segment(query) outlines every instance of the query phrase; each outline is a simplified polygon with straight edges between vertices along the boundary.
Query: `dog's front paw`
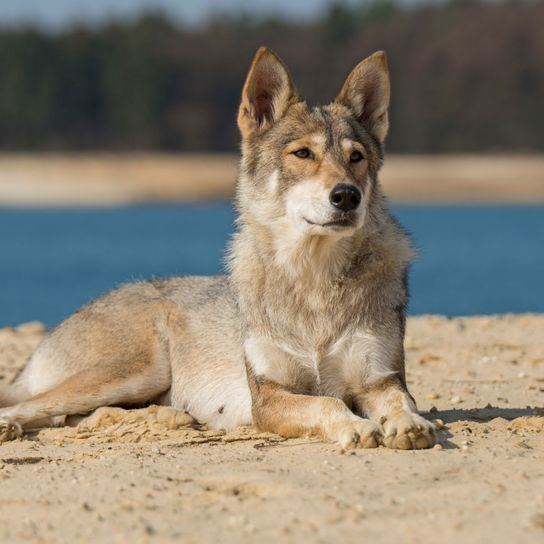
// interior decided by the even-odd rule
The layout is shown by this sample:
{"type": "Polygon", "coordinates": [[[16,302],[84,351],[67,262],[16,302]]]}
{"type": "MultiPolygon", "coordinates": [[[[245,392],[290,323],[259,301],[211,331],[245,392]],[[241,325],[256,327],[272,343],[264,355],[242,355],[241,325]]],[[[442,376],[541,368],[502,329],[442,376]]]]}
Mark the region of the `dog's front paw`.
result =
{"type": "Polygon", "coordinates": [[[14,439],[23,435],[21,426],[17,423],[6,419],[0,418],[0,443],[6,442],[14,439]]]}
{"type": "Polygon", "coordinates": [[[338,423],[334,426],[333,434],[330,438],[335,442],[339,443],[343,450],[355,448],[376,448],[382,441],[382,431],[380,426],[369,420],[357,417],[353,419],[349,419],[344,422],[338,423]]]}
{"type": "Polygon", "coordinates": [[[383,444],[390,448],[407,450],[410,449],[423,449],[432,447],[436,442],[436,437],[434,425],[418,414],[405,411],[400,411],[386,417],[382,422],[384,430],[384,435],[383,444]]]}

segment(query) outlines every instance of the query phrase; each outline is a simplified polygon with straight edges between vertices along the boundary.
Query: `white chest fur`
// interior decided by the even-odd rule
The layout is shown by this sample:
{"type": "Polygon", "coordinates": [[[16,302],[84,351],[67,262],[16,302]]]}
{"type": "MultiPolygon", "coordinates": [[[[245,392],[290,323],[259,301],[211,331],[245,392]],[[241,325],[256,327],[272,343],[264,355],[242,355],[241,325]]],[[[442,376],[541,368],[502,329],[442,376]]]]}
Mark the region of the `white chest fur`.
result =
{"type": "Polygon", "coordinates": [[[357,329],[342,334],[333,342],[324,348],[318,349],[311,345],[294,346],[279,339],[264,337],[249,337],[245,342],[245,349],[248,360],[257,376],[264,376],[292,390],[342,398],[350,387],[374,380],[394,373],[399,354],[399,340],[388,335],[375,333],[367,330],[357,329]]]}

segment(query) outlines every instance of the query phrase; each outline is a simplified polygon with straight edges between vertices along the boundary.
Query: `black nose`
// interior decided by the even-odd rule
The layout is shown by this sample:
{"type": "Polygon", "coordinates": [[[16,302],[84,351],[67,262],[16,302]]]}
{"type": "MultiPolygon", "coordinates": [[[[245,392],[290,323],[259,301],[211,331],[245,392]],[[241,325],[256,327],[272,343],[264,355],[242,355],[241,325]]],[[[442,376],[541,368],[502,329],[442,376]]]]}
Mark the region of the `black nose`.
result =
{"type": "Polygon", "coordinates": [[[330,194],[329,199],[332,205],[340,210],[347,212],[357,208],[361,201],[361,192],[356,186],[348,184],[337,184],[332,190],[330,194]]]}

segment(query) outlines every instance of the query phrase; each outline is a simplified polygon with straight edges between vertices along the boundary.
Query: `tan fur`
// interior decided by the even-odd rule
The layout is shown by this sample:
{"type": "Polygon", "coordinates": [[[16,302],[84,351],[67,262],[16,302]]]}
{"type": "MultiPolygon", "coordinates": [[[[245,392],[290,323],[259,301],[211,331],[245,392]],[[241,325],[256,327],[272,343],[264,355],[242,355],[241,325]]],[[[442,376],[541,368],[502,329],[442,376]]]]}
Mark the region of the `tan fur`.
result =
{"type": "Polygon", "coordinates": [[[249,378],[254,399],[253,406],[253,417],[255,425],[263,429],[288,437],[314,436],[324,440],[337,442],[345,449],[359,446],[371,448],[377,447],[381,438],[381,430],[379,425],[369,420],[365,420],[354,415],[340,399],[326,396],[315,396],[290,393],[273,381],[265,379],[257,379],[249,372],[249,378]]]}
{"type": "Polygon", "coordinates": [[[396,449],[429,447],[435,442],[432,425],[419,416],[405,385],[403,342],[406,294],[405,277],[412,254],[407,236],[387,212],[377,177],[382,162],[389,98],[389,81],[384,53],[377,53],[360,63],[349,76],[334,103],[311,110],[299,97],[285,66],[271,51],[261,47],[253,61],[242,92],[238,121],[242,137],[242,161],[237,193],[238,227],[230,249],[230,276],[207,278],[175,278],[125,286],[95,301],[69,318],[44,340],[10,391],[4,392],[3,398],[23,401],[0,410],[0,441],[20,434],[22,426],[30,427],[51,418],[88,413],[101,406],[155,402],[183,411],[212,428],[227,428],[252,422],[260,428],[287,436],[315,436],[347,446],[375,447],[381,442],[396,449]],[[357,201],[348,209],[333,203],[333,193],[340,187],[348,187],[357,201]]]}

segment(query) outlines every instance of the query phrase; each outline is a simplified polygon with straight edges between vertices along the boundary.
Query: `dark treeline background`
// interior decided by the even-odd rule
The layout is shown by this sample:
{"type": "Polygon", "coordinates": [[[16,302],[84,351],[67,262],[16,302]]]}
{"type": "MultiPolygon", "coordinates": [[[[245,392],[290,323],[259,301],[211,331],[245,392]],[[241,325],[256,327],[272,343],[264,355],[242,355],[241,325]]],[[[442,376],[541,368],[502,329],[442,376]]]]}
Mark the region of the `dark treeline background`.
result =
{"type": "Polygon", "coordinates": [[[404,152],[436,152],[510,150],[544,150],[544,1],[491,2],[456,0],[444,5],[403,8],[388,0],[351,8],[333,6],[320,20],[302,24],[242,17],[211,21],[203,28],[180,28],[160,15],[148,15],[135,22],[92,29],[79,28],[54,35],[28,28],[0,30],[0,150],[98,149],[234,150],[238,141],[235,118],[240,92],[251,57],[258,46],[267,43],[285,59],[301,92],[311,103],[332,100],[350,69],[365,56],[380,48],[387,50],[392,76],[392,102],[389,150],[404,152]]]}

